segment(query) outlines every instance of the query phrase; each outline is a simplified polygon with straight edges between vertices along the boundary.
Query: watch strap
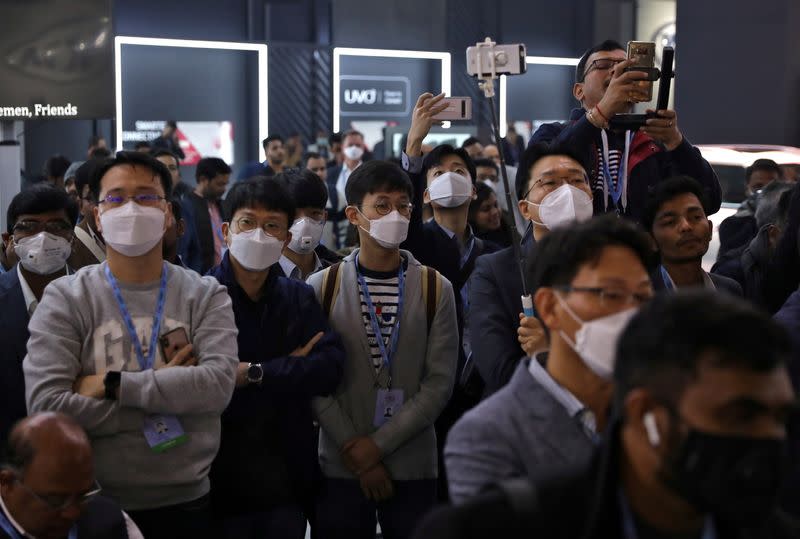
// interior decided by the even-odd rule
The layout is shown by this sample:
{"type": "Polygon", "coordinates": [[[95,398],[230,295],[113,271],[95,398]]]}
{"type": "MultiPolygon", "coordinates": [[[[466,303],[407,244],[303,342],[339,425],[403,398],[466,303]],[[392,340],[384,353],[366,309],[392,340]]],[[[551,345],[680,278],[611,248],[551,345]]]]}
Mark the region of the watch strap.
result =
{"type": "Polygon", "coordinates": [[[121,371],[108,371],[104,377],[104,383],[105,399],[112,400],[117,400],[117,391],[121,383],[121,371]]]}

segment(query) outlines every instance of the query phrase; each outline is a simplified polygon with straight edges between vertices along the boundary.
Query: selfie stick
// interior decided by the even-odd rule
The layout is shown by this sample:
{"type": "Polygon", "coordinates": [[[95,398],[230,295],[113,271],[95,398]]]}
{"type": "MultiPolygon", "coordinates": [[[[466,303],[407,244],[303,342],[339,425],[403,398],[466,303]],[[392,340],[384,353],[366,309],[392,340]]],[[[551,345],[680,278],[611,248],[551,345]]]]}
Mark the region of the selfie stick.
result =
{"type": "Polygon", "coordinates": [[[477,43],[478,52],[477,57],[477,77],[479,81],[479,85],[488,101],[490,106],[492,120],[491,125],[500,159],[500,171],[504,186],[507,206],[509,211],[504,217],[510,231],[511,241],[521,278],[523,294],[521,298],[523,307],[523,312],[526,317],[531,317],[535,316],[532,298],[528,291],[524,267],[525,263],[521,247],[522,239],[517,229],[513,215],[514,205],[506,169],[503,146],[499,131],[499,127],[494,100],[495,91],[494,81],[500,77],[497,75],[494,51],[495,43],[488,36],[484,42],[477,43]],[[489,72],[485,74],[482,63],[484,49],[489,59],[489,72]]]}

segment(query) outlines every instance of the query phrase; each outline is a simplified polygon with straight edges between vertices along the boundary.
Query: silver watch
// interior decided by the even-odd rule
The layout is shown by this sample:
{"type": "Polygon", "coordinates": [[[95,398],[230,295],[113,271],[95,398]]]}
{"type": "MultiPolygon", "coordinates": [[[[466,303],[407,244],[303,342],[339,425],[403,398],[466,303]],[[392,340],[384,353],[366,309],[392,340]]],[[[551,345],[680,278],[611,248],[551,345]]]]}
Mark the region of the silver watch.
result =
{"type": "Polygon", "coordinates": [[[263,376],[263,367],[258,363],[249,363],[247,371],[247,379],[248,383],[253,384],[258,384],[262,382],[263,376]]]}

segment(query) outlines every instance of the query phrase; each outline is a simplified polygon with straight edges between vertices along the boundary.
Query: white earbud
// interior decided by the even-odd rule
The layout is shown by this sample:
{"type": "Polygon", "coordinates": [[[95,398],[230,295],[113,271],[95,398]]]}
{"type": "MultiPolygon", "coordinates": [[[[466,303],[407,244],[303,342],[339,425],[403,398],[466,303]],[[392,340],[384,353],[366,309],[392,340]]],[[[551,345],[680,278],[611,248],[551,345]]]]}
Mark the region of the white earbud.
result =
{"type": "Polygon", "coordinates": [[[660,436],[656,422],[655,417],[652,412],[646,412],[643,417],[643,423],[650,443],[653,447],[657,447],[660,443],[660,436]]]}

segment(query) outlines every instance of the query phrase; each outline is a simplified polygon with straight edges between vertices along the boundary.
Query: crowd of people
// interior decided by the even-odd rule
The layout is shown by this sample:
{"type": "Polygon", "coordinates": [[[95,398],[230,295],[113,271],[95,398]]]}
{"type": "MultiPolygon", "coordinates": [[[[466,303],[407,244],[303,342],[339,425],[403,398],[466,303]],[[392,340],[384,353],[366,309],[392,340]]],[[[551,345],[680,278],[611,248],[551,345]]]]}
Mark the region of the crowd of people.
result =
{"type": "Polygon", "coordinates": [[[0,538],[304,538],[386,538],[510,537],[625,538],[800,538],[800,449],[795,390],[800,380],[800,186],[772,161],[759,160],[747,170],[747,201],[719,229],[722,246],[712,272],[702,267],[723,195],[715,171],[681,132],[675,110],[661,110],[638,131],[612,132],[608,119],[646,99],[642,72],[631,71],[623,46],[607,40],[585,52],[576,68],[574,95],[579,104],[567,122],[542,125],[526,144],[512,129],[499,147],[472,137],[461,146],[424,144],[445,97],[424,93],[416,102],[401,157],[374,159],[358,130],[319,137],[305,149],[299,136],[270,135],[262,143],[266,159],[237,170],[216,156],[200,159],[192,186],[181,174],[182,155],[175,122],[168,122],[160,138],[114,154],[95,136],[82,163],[52,156],[41,177],[10,201],[0,257],[0,538]],[[530,295],[535,314],[523,312],[524,295],[530,295]]]}

